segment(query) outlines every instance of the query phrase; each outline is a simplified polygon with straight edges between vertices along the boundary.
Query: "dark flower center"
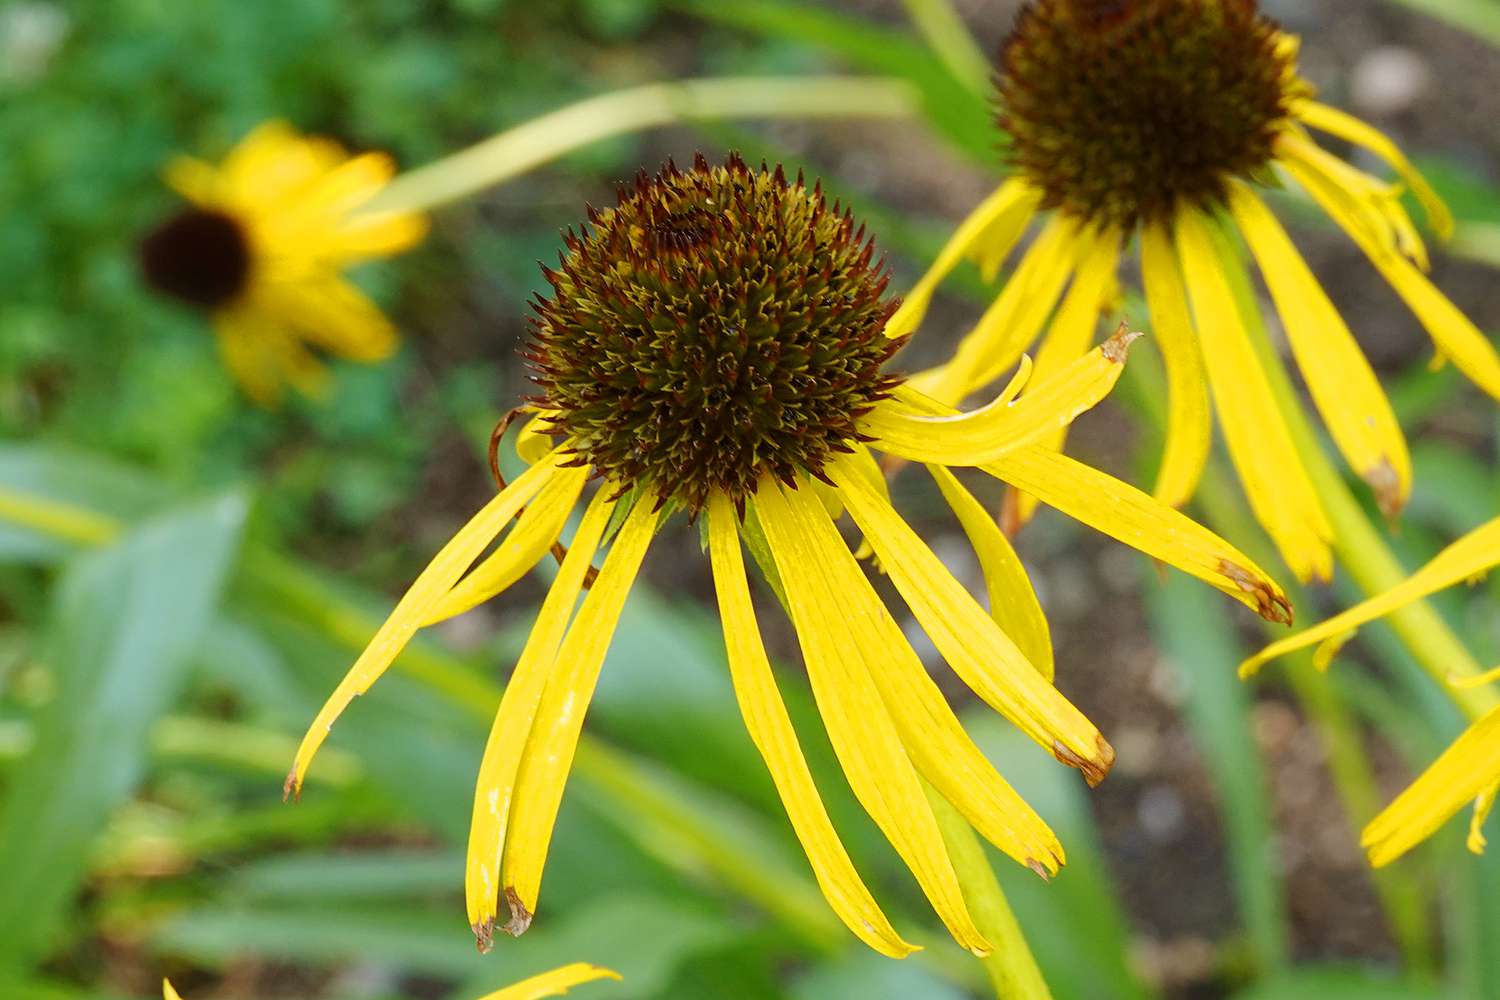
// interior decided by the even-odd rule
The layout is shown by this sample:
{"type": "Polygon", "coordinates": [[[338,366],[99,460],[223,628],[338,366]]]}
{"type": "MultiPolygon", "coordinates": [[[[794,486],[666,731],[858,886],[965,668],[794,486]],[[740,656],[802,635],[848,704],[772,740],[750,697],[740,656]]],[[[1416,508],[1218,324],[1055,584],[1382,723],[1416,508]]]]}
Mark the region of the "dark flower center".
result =
{"type": "Polygon", "coordinates": [[[139,244],[140,269],[147,283],[158,291],[198,307],[213,308],[226,304],[242,292],[249,278],[251,257],[247,238],[240,224],[228,215],[215,211],[193,208],[181,212],[154,229],[139,244]]]}
{"type": "Polygon", "coordinates": [[[997,79],[1000,124],[1011,136],[1010,160],[1045,194],[1044,204],[1094,223],[1130,230],[1142,221],[1167,220],[1181,203],[1210,206],[1223,199],[1227,177],[1254,175],[1271,161],[1275,136],[1288,120],[1288,102],[1306,87],[1294,77],[1291,52],[1279,46],[1279,27],[1260,13],[1254,0],[1035,0],[1021,10],[1013,32],[1001,49],[997,79]]]}
{"type": "Polygon", "coordinates": [[[556,423],[598,473],[696,512],[716,489],[739,501],[752,492],[762,473],[790,481],[798,472],[818,476],[831,456],[858,438],[857,420],[900,381],[880,369],[899,345],[882,331],[897,302],[884,298],[888,278],[873,260],[873,244],[847,213],[826,205],[820,190],[787,179],[781,169],[752,171],[738,156],[712,167],[700,156],[688,172],[669,164],[655,178],[642,174],[618,195],[616,207],[591,213],[583,234],[568,233],[559,269],[543,269],[554,294],[536,299],[530,362],[542,393],[539,404],[558,413],[556,423]]]}

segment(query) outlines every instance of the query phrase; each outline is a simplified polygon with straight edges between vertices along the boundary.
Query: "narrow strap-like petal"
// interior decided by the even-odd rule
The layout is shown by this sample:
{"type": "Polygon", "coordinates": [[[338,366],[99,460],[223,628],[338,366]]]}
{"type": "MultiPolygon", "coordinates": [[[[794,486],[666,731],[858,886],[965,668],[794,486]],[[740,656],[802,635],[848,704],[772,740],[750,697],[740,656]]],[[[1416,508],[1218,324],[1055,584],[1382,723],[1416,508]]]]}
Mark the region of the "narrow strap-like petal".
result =
{"type": "Polygon", "coordinates": [[[901,386],[891,399],[881,401],[860,421],[861,432],[875,439],[874,447],[907,459],[951,466],[979,466],[1047,437],[1102,400],[1118,381],[1134,334],[1121,332],[1044,380],[1033,380],[1014,402],[1004,394],[978,411],[956,415],[910,386],[901,386]]]}
{"type": "Polygon", "coordinates": [[[1466,848],[1476,854],[1482,853],[1487,843],[1482,828],[1492,810],[1500,793],[1500,768],[1496,768],[1495,783],[1490,785],[1475,798],[1473,812],[1466,840],[1466,848]]]}
{"type": "Polygon", "coordinates": [[[826,811],[800,747],[764,649],[749,592],[732,502],[720,492],[711,496],[708,513],[709,545],[715,586],[734,689],[748,732],[763,758],[825,898],[852,933],[881,954],[900,959],[917,948],[900,938],[856,871],[826,811]]]}
{"type": "Polygon", "coordinates": [[[794,490],[786,498],[775,481],[763,480],[754,503],[785,591],[814,696],[831,742],[856,797],[909,868],[942,921],[962,947],[985,954],[989,946],[970,916],[937,823],[896,725],[858,646],[848,640],[849,630],[870,627],[868,619],[847,614],[846,597],[831,588],[822,565],[826,555],[790,504],[795,500],[803,507],[811,503],[817,518],[827,518],[815,499],[794,490]]]}
{"type": "Polygon", "coordinates": [[[571,987],[602,979],[620,980],[622,976],[610,969],[584,962],[577,962],[532,977],[479,998],[479,1000],[540,1000],[565,994],[571,987]]]}
{"type": "Polygon", "coordinates": [[[1113,760],[1113,752],[1096,727],[1047,681],[897,513],[837,461],[828,470],[843,494],[850,513],[871,541],[879,559],[917,619],[952,668],[980,697],[1065,763],[1081,769],[1092,785],[1103,779],[1113,760]]]}
{"type": "Polygon", "coordinates": [[[1171,507],[1181,507],[1193,496],[1207,461],[1212,441],[1212,425],[1207,376],[1201,349],[1192,326],[1187,299],[1170,233],[1159,221],[1145,224],[1140,235],[1142,280],[1150,318],[1151,335],[1161,352],[1167,380],[1167,421],[1165,447],[1154,491],[1156,498],[1171,507]]]}
{"type": "Polygon", "coordinates": [[[1241,676],[1249,676],[1270,660],[1316,644],[1321,644],[1314,661],[1321,667],[1326,667],[1341,645],[1350,638],[1358,627],[1438,591],[1486,572],[1500,562],[1500,518],[1476,529],[1445,548],[1427,564],[1396,586],[1308,629],[1271,644],[1242,663],[1239,669],[1241,676]]]}
{"type": "Polygon", "coordinates": [[[1048,623],[1028,574],[1020,558],[993,517],[946,467],[928,464],[928,469],[975,550],[987,588],[991,615],[1004,633],[1011,638],[1024,657],[1049,682],[1054,676],[1054,655],[1048,623]]]}
{"type": "Polygon", "coordinates": [[[1342,453],[1356,472],[1370,484],[1383,511],[1393,517],[1405,505],[1411,486],[1411,464],[1404,436],[1376,375],[1340,315],[1276,218],[1246,185],[1232,180],[1229,186],[1229,207],[1261,270],[1312,398],[1342,453]]]}
{"type": "Polygon", "coordinates": [[[886,334],[892,338],[904,336],[917,330],[939,283],[966,257],[981,255],[987,260],[1002,260],[1025,229],[1040,200],[1040,192],[1022,180],[1013,178],[1007,181],[981,203],[956,229],[925,274],[903,298],[902,304],[887,323],[886,334]]]}
{"type": "Polygon", "coordinates": [[[163,994],[164,1000],[182,1000],[178,992],[168,979],[163,978],[163,994]]]}
{"type": "Polygon", "coordinates": [[[1292,105],[1292,114],[1306,125],[1362,147],[1386,162],[1405,182],[1426,212],[1429,225],[1443,239],[1447,239],[1453,231],[1453,218],[1446,204],[1393,141],[1372,126],[1337,108],[1311,100],[1299,100],[1292,105]]]}
{"type": "Polygon", "coordinates": [[[534,464],[549,452],[553,446],[554,429],[549,419],[553,415],[551,411],[538,411],[523,424],[517,433],[515,449],[519,457],[529,465],[534,464]]]}
{"type": "Polygon", "coordinates": [[[1299,579],[1329,580],[1332,566],[1331,527],[1279,409],[1244,324],[1220,254],[1208,230],[1208,223],[1193,207],[1179,212],[1176,222],[1177,250],[1192,302],[1195,322],[1223,435],[1255,516],[1271,535],[1289,567],[1299,579]]]}
{"type": "MultiPolygon", "coordinates": [[[[469,919],[482,950],[487,950],[492,939],[500,890],[498,875],[520,764],[539,704],[590,565],[616,506],[606,485],[591,500],[567,554],[541,606],[505,691],[489,734],[476,782],[466,862],[465,891],[469,919]]],[[[512,906],[511,931],[519,933],[530,918],[512,906]]]]}
{"type": "Polygon", "coordinates": [[[1378,867],[1388,864],[1430,836],[1465,805],[1489,790],[1500,778],[1500,707],[1496,707],[1470,726],[1433,764],[1366,826],[1360,838],[1372,865],[1378,867]]]}
{"type": "Polygon", "coordinates": [[[374,302],[353,284],[337,274],[330,273],[322,277],[293,282],[275,283],[261,294],[274,299],[277,309],[305,340],[335,355],[363,362],[377,362],[391,356],[398,341],[395,327],[374,302]]]}
{"type": "Polygon", "coordinates": [[[507,897],[524,914],[534,913],[539,887],[555,821],[584,720],[608,648],[627,597],[660,518],[649,502],[640,502],[632,510],[618,534],[557,655],[522,754],[510,826],[505,841],[501,872],[507,897]]]}
{"type": "Polygon", "coordinates": [[[463,613],[503,592],[533,568],[557,539],[577,503],[589,475],[587,467],[560,469],[530,503],[494,552],[478,564],[432,607],[422,625],[431,625],[463,613]]]}
{"type": "Polygon", "coordinates": [[[424,621],[433,604],[451,589],[456,580],[512,519],[518,509],[539,492],[556,471],[556,455],[531,468],[499,494],[454,535],[416,579],[314,719],[300,745],[286,784],[287,793],[299,792],[309,763],[328,735],[335,720],[355,697],[365,692],[389,666],[424,621]]]}

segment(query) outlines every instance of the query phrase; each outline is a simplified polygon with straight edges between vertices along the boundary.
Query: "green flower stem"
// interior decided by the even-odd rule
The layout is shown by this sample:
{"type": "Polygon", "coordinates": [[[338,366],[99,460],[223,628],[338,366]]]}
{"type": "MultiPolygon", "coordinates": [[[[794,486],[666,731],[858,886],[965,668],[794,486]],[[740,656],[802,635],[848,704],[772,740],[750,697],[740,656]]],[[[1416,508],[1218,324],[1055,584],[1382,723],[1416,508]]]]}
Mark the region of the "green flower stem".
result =
{"type": "Polygon", "coordinates": [[[987,96],[990,92],[991,62],[986,56],[949,0],[904,0],[909,19],[934,53],[954,77],[974,92],[987,96]]]}
{"type": "Polygon", "coordinates": [[[971,916],[980,931],[990,942],[993,949],[990,955],[981,959],[997,998],[1001,1000],[1051,1000],[1051,994],[1017,920],[1007,901],[986,855],[984,846],[968,822],[948,800],[924,781],[924,788],[936,818],[971,916]]]}
{"type": "Polygon", "coordinates": [[[807,76],[706,78],[644,85],[589,98],[517,125],[464,150],[399,176],[362,210],[372,212],[425,210],[474,194],[596,141],[674,122],[734,118],[897,118],[917,115],[920,107],[917,92],[904,81],[883,77],[807,76]]]}

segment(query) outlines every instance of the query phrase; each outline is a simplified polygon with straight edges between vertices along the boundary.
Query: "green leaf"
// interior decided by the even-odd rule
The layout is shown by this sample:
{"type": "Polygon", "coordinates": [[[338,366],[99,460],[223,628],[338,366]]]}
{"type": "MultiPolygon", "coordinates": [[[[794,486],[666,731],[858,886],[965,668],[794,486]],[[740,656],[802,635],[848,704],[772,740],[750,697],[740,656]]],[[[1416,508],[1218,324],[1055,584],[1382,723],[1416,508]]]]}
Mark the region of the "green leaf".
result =
{"type": "Polygon", "coordinates": [[[0,970],[15,969],[44,955],[53,944],[69,900],[82,878],[89,849],[110,811],[131,794],[143,775],[151,724],[169,707],[183,683],[202,632],[212,618],[226,574],[232,564],[246,512],[244,497],[233,494],[170,512],[142,524],[112,546],[86,554],[66,568],[55,596],[45,657],[54,672],[55,696],[37,723],[34,749],[14,770],[0,825],[0,970]]]}
{"type": "Polygon", "coordinates": [[[1234,994],[1233,1000],[1439,1000],[1452,995],[1429,981],[1396,978],[1373,971],[1349,967],[1310,965],[1289,970],[1271,979],[1234,994]]]}
{"type": "Polygon", "coordinates": [[[1495,46],[1500,46],[1500,10],[1492,0],[1396,0],[1401,4],[1449,24],[1495,46]]]}

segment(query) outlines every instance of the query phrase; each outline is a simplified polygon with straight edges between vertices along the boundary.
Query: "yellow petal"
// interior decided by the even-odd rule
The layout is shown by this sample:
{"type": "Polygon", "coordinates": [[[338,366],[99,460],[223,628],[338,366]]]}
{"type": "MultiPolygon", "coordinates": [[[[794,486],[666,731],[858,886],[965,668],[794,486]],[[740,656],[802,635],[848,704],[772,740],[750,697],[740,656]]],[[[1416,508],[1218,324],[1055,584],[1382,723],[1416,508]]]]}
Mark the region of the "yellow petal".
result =
{"type": "Polygon", "coordinates": [[[1065,763],[1081,769],[1092,785],[1103,779],[1113,760],[1113,752],[1093,724],[1059,693],[975,601],[892,507],[885,503],[839,461],[829,466],[829,473],[840,488],[852,517],[871,541],[882,564],[917,619],[956,674],[984,700],[1065,763]]]}
{"type": "Polygon", "coordinates": [[[502,874],[507,896],[518,898],[523,912],[533,914],[553,828],[585,715],[622,609],[660,518],[649,502],[640,502],[631,510],[561,646],[533,722],[521,760],[510,827],[505,838],[502,874]]]}
{"type": "MultiPolygon", "coordinates": [[[[556,578],[548,590],[504,694],[489,735],[476,782],[466,865],[465,886],[468,915],[482,951],[490,948],[500,888],[496,876],[500,869],[504,841],[521,761],[536,713],[592,559],[616,506],[608,488],[601,489],[590,502],[556,578]]],[[[512,933],[523,932],[531,916],[512,903],[512,933]]]]}
{"type": "Polygon", "coordinates": [[[333,723],[355,696],[364,693],[377,680],[419,628],[433,603],[441,598],[525,503],[540,490],[556,471],[556,456],[531,468],[485,506],[451,538],[416,579],[314,719],[300,745],[287,784],[287,792],[299,792],[308,766],[327,736],[333,723]]]}
{"type": "Polygon", "coordinates": [[[517,434],[515,449],[520,458],[528,464],[535,464],[553,448],[552,439],[556,432],[549,420],[550,412],[539,412],[522,426],[517,434]]]}
{"type": "Polygon", "coordinates": [[[1285,561],[1299,579],[1327,580],[1331,573],[1330,526],[1278,408],[1270,386],[1258,360],[1206,220],[1193,208],[1179,212],[1176,222],[1177,251],[1192,303],[1196,326],[1225,440],[1255,515],[1275,541],[1285,561]]]}
{"type": "Polygon", "coordinates": [[[218,170],[202,160],[186,156],[177,156],[170,161],[164,171],[164,179],[167,185],[187,200],[200,207],[213,206],[219,198],[220,179],[218,170]]]}
{"type": "Polygon", "coordinates": [[[860,421],[860,432],[874,438],[876,448],[908,459],[952,466],[977,466],[1038,441],[1070,423],[1079,414],[1095,405],[1110,392],[1121,374],[1130,342],[1138,335],[1121,331],[1093,350],[1067,364],[1050,379],[1032,381],[1018,399],[1011,401],[1006,393],[979,410],[959,415],[909,385],[898,388],[891,399],[881,401],[860,421]]]}
{"type": "Polygon", "coordinates": [[[163,980],[163,994],[164,1000],[181,1000],[181,997],[173,986],[165,977],[163,980]]]}
{"type": "Polygon", "coordinates": [[[557,539],[575,506],[589,475],[587,468],[565,468],[558,471],[525,509],[497,549],[477,565],[442,598],[436,602],[423,622],[424,627],[463,613],[501,593],[532,569],[557,539]]]}
{"type": "MultiPolygon", "coordinates": [[[[816,702],[834,748],[855,795],[915,877],[940,918],[960,945],[974,952],[988,952],[989,944],[973,924],[935,819],[892,716],[872,677],[861,648],[848,641],[849,630],[869,627],[868,620],[846,615],[848,596],[833,588],[822,564],[827,554],[806,526],[813,522],[797,512],[816,500],[796,489],[785,497],[777,483],[764,479],[753,501],[786,594],[816,702]]],[[[812,507],[815,516],[828,523],[820,507],[812,507]]]]}
{"type": "Polygon", "coordinates": [[[1500,518],[1473,530],[1444,549],[1428,563],[1397,586],[1297,634],[1271,644],[1242,663],[1239,669],[1241,676],[1249,676],[1270,660],[1318,643],[1346,640],[1358,627],[1437,591],[1474,577],[1500,562],[1500,518]]]}
{"type": "Polygon", "coordinates": [[[1020,179],[1010,179],[982,202],[956,229],[927,272],[903,298],[902,303],[886,325],[886,336],[896,338],[912,333],[920,324],[938,284],[966,257],[981,254],[997,267],[1025,229],[1040,200],[1040,192],[1020,179]]]}
{"type": "Polygon", "coordinates": [[[972,331],[962,340],[951,361],[914,379],[923,391],[943,402],[953,404],[1009,369],[1035,338],[1056,302],[1071,271],[1078,244],[1077,227],[1061,214],[1053,214],[994,303],[984,313],[972,331]]]}
{"type": "Polygon", "coordinates": [[[1367,149],[1394,169],[1411,190],[1426,212],[1429,224],[1442,239],[1447,239],[1453,231],[1453,218],[1446,205],[1394,142],[1375,128],[1337,108],[1310,100],[1301,100],[1292,105],[1292,114],[1306,125],[1367,149]]]}
{"type": "Polygon", "coordinates": [[[429,222],[424,215],[405,213],[361,213],[343,220],[335,233],[329,237],[327,251],[331,260],[342,264],[397,254],[421,242],[429,230],[429,222]]]}
{"type": "Polygon", "coordinates": [[[479,998],[479,1000],[538,1000],[565,994],[571,987],[606,978],[620,980],[621,976],[612,970],[588,963],[579,962],[570,964],[530,978],[479,998]]]}
{"type": "Polygon", "coordinates": [[[1282,589],[1250,559],[1200,524],[1118,479],[1052,450],[1026,447],[983,467],[984,471],[1038,497],[1041,502],[1164,563],[1176,567],[1237,598],[1268,620],[1290,623],[1292,610],[1282,589]]]}
{"type": "Polygon", "coordinates": [[[740,709],[753,742],[762,755],[825,898],[852,933],[881,954],[900,959],[917,948],[901,938],[873,898],[849,858],[825,810],[784,705],[762,643],[747,583],[733,505],[723,493],[712,494],[708,510],[709,542],[715,586],[733,683],[740,709]]]}
{"type": "Polygon", "coordinates": [[[342,152],[326,143],[308,141],[299,135],[285,121],[273,120],[260,125],[242,140],[224,160],[220,171],[222,197],[244,208],[267,210],[307,187],[343,158],[342,152]]]}
{"type": "Polygon", "coordinates": [[[928,469],[975,550],[987,586],[991,616],[1024,656],[1047,681],[1054,677],[1054,655],[1049,626],[1024,565],[995,520],[947,468],[928,464],[928,469]]]}
{"type": "Polygon", "coordinates": [[[1486,792],[1500,780],[1500,707],[1496,707],[1473,724],[1412,784],[1366,826],[1360,839],[1373,866],[1380,867],[1390,863],[1431,835],[1466,804],[1486,792]]]}
{"type": "Polygon", "coordinates": [[[220,354],[227,369],[251,400],[262,407],[273,408],[280,403],[282,392],[280,368],[269,349],[268,320],[255,310],[242,307],[229,307],[214,314],[214,323],[220,354]]]}
{"type": "Polygon", "coordinates": [[[1466,842],[1467,849],[1476,854],[1482,853],[1487,841],[1483,834],[1482,828],[1494,806],[1497,795],[1500,795],[1500,783],[1491,785],[1479,794],[1474,803],[1474,811],[1472,815],[1466,842]]]}
{"type": "Polygon", "coordinates": [[[1168,413],[1165,448],[1154,492],[1155,498],[1172,507],[1182,507],[1194,494],[1209,454],[1213,436],[1208,390],[1208,377],[1200,347],[1193,330],[1187,300],[1170,234],[1160,222],[1148,223],[1141,232],[1141,265],[1144,290],[1151,321],[1150,330],[1161,352],[1167,379],[1168,413]]]}
{"type": "Polygon", "coordinates": [[[1339,448],[1356,472],[1371,485],[1383,511],[1390,517],[1402,510],[1411,490],[1411,466],[1404,436],[1376,375],[1339,314],[1277,220],[1255,194],[1241,182],[1230,181],[1228,206],[1260,267],[1313,400],[1339,448]]]}
{"type": "Polygon", "coordinates": [[[305,339],[330,353],[361,362],[377,362],[391,356],[397,344],[396,330],[378,307],[360,290],[340,276],[330,273],[306,280],[281,283],[266,291],[287,320],[305,339]]]}
{"type": "Polygon", "coordinates": [[[1360,201],[1302,160],[1289,158],[1282,161],[1284,167],[1361,249],[1407,304],[1431,337],[1440,355],[1450,360],[1472,381],[1491,396],[1500,399],[1500,354],[1480,330],[1415,267],[1401,255],[1377,242],[1362,219],[1360,201]]]}

